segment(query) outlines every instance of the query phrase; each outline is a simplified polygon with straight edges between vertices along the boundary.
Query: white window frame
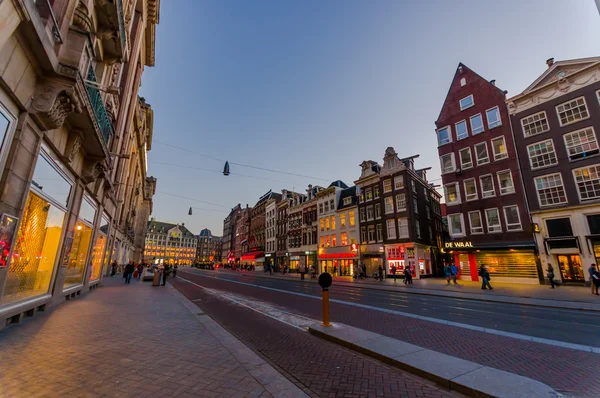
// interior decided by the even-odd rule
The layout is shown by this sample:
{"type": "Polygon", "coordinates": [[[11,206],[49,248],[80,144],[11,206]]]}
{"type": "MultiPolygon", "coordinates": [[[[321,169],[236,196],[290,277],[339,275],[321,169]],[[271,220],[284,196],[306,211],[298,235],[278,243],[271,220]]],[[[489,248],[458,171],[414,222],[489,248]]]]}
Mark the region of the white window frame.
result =
{"type": "MultiPolygon", "coordinates": [[[[568,202],[568,200],[561,173],[552,173],[547,175],[536,176],[534,179],[534,185],[538,199],[538,202],[541,208],[550,207],[559,205],[564,204],[568,202]],[[557,176],[557,174],[560,180],[560,187],[562,187],[565,199],[565,200],[560,202],[548,204],[542,204],[539,190],[537,186],[537,180],[543,178],[547,178],[557,176]]],[[[547,189],[549,188],[544,188],[547,189]]]]}
{"type": "Polygon", "coordinates": [[[487,174],[479,176],[480,187],[481,191],[481,195],[482,199],[484,199],[491,198],[496,196],[493,175],[490,173],[491,174],[487,174]],[[488,177],[491,179],[493,191],[487,191],[488,193],[486,196],[486,192],[483,187],[483,178],[487,178],[488,177]],[[489,192],[493,192],[490,195],[489,192]]]}
{"type": "Polygon", "coordinates": [[[470,230],[470,234],[474,235],[483,234],[484,234],[484,231],[483,220],[481,216],[481,212],[478,210],[476,211],[472,211],[468,212],[469,226],[470,230]],[[471,215],[477,213],[479,217],[480,226],[476,229],[478,229],[476,232],[473,226],[471,215]]]}
{"type": "Polygon", "coordinates": [[[547,115],[545,111],[542,111],[535,113],[522,118],[520,119],[523,134],[524,138],[532,137],[549,131],[550,129],[549,121],[547,115]],[[527,134],[526,127],[542,120],[545,120],[547,128],[541,131],[537,131],[533,134],[527,134]],[[526,120],[531,118],[533,119],[539,115],[544,116],[538,119],[539,120],[534,120],[529,122],[526,120]]]}
{"type": "Polygon", "coordinates": [[[410,233],[409,229],[408,218],[406,217],[402,217],[397,219],[398,229],[398,234],[397,232],[398,239],[405,239],[410,238],[410,233]],[[403,231],[407,232],[405,233],[407,234],[402,234],[403,231]],[[404,225],[404,230],[403,228],[404,225]]]}
{"type": "Polygon", "coordinates": [[[455,237],[463,237],[466,235],[465,230],[464,215],[461,213],[454,213],[452,214],[448,214],[447,219],[448,217],[448,227],[450,236],[455,237]],[[451,219],[454,215],[460,217],[461,229],[463,230],[459,233],[454,233],[451,219]]]}
{"type": "Polygon", "coordinates": [[[477,183],[475,179],[476,178],[471,178],[463,180],[463,187],[465,191],[465,201],[472,201],[477,200],[479,199],[479,195],[477,187],[477,183]],[[469,198],[466,185],[468,182],[472,182],[475,189],[475,193],[474,197],[469,198]]]}
{"type": "Polygon", "coordinates": [[[502,233],[502,229],[501,220],[500,214],[498,208],[488,208],[484,210],[487,229],[487,233],[502,233]],[[491,226],[489,220],[488,215],[488,211],[489,211],[494,209],[497,213],[497,217],[499,224],[497,225],[491,226]]]}
{"type": "Polygon", "coordinates": [[[557,155],[554,144],[552,139],[548,139],[546,140],[540,141],[531,144],[527,146],[527,152],[530,166],[532,170],[537,170],[545,168],[554,166],[558,164],[558,160],[557,155]],[[546,156],[547,154],[549,158],[551,153],[554,154],[554,163],[545,164],[541,166],[534,166],[530,148],[532,148],[538,145],[546,144],[545,148],[547,148],[548,141],[552,147],[552,152],[546,152],[542,154],[534,154],[534,158],[546,156]]]}
{"type": "Polygon", "coordinates": [[[491,142],[492,152],[494,157],[494,161],[497,161],[508,158],[508,150],[506,145],[506,141],[504,136],[499,136],[492,139],[491,138],[490,144],[491,142]],[[495,149],[494,142],[498,140],[502,140],[505,150],[505,152],[497,154],[495,149]]]}
{"type": "Polygon", "coordinates": [[[472,94],[470,95],[465,97],[459,100],[459,106],[461,111],[468,109],[474,106],[474,98],[472,94]],[[471,100],[471,101],[470,105],[463,107],[463,100],[467,99],[470,98],[471,100]]]}
{"type": "Polygon", "coordinates": [[[446,200],[446,204],[449,205],[457,205],[461,203],[461,199],[460,186],[458,182],[454,182],[449,184],[444,185],[444,196],[446,200]],[[454,186],[456,190],[456,195],[457,197],[456,201],[450,201],[449,202],[447,186],[448,188],[450,186],[454,186]]]}
{"type": "Polygon", "coordinates": [[[446,145],[453,142],[452,137],[452,133],[451,126],[449,125],[436,130],[436,132],[438,143],[438,147],[441,146],[446,145]],[[440,140],[440,135],[439,135],[441,131],[445,130],[446,128],[448,132],[448,135],[447,142],[442,143],[440,140]]]}
{"type": "Polygon", "coordinates": [[[352,199],[351,197],[347,197],[343,199],[343,205],[350,205],[352,203],[352,199]]]}
{"type": "Polygon", "coordinates": [[[486,141],[478,143],[473,147],[475,153],[476,165],[478,166],[486,164],[489,164],[491,160],[490,159],[488,146],[486,141]],[[478,154],[477,147],[483,145],[486,147],[487,161],[481,162],[478,154]]]}
{"type": "Polygon", "coordinates": [[[600,164],[596,164],[574,169],[572,170],[573,178],[574,182],[576,186],[579,199],[582,203],[591,201],[595,201],[600,199],[600,194],[596,197],[583,199],[581,193],[581,189],[580,184],[577,180],[576,173],[586,169],[596,168],[595,171],[599,178],[597,179],[593,179],[589,178],[583,182],[585,189],[585,185],[593,184],[594,181],[600,181],[600,174],[598,174],[600,171],[600,164]]]}
{"type": "Polygon", "coordinates": [[[383,180],[383,193],[387,193],[392,192],[392,179],[390,178],[388,178],[383,180]],[[388,189],[386,189],[386,185],[387,185],[388,189]]]}
{"type": "Polygon", "coordinates": [[[415,221],[415,238],[417,239],[421,239],[421,233],[420,222],[417,218],[415,221]]]}
{"type": "Polygon", "coordinates": [[[397,239],[396,227],[396,223],[394,219],[389,219],[387,220],[386,221],[386,228],[387,238],[390,239],[397,239]],[[390,234],[390,226],[392,229],[393,234],[390,234]]]}
{"type": "Polygon", "coordinates": [[[515,187],[514,180],[511,169],[505,169],[507,170],[502,170],[497,172],[496,175],[499,189],[501,197],[503,195],[515,194],[515,187]],[[503,189],[501,184],[500,175],[503,174],[507,174],[507,172],[510,177],[510,178],[512,185],[512,190],[510,191],[503,192],[503,189]]]}
{"type": "Polygon", "coordinates": [[[478,113],[479,114],[474,115],[469,118],[470,119],[471,135],[473,136],[481,133],[485,131],[485,126],[482,114],[478,113]],[[479,117],[479,118],[481,122],[481,127],[477,128],[476,129],[473,125],[473,119],[477,117],[479,117]]]}
{"type": "Polygon", "coordinates": [[[440,156],[440,161],[441,171],[441,175],[448,174],[455,172],[456,168],[456,166],[454,152],[450,152],[452,153],[445,154],[440,156]],[[444,168],[443,163],[443,159],[448,156],[450,157],[452,166],[452,170],[448,171],[445,171],[444,168]]]}
{"type": "MultiPolygon", "coordinates": [[[[600,152],[600,146],[593,126],[589,126],[584,128],[573,131],[563,134],[563,138],[568,158],[571,161],[576,161],[588,158],[592,156],[597,156],[600,152]],[[587,139],[587,133],[590,129],[593,137],[596,148],[594,151],[598,151],[598,153],[594,153],[588,156],[584,156],[573,158],[570,152],[570,149],[576,146],[568,146],[567,141],[567,137],[575,134],[579,135],[581,132],[585,133],[587,139]]],[[[586,151],[582,151],[572,155],[575,156],[580,155],[586,153],[586,151]]],[[[587,144],[591,144],[592,141],[588,141],[587,144]]],[[[582,146],[582,144],[578,144],[578,146],[582,146]]]]}
{"type": "MultiPolygon", "coordinates": [[[[11,147],[13,138],[17,123],[17,118],[14,113],[5,106],[0,101],[0,113],[2,117],[6,118],[8,123],[6,131],[1,133],[4,133],[4,137],[0,142],[0,170],[4,169],[10,151],[9,148],[11,147]]],[[[15,109],[15,112],[18,112],[18,109],[15,109]]],[[[69,195],[72,196],[73,192],[69,195]]],[[[0,99],[2,99],[1,95],[0,99]]]]}
{"type": "Polygon", "coordinates": [[[394,212],[394,197],[392,196],[387,196],[385,197],[384,198],[384,211],[386,215],[389,214],[393,214],[394,212]],[[391,202],[391,208],[388,208],[388,199],[390,200],[389,202],[391,202]]]}
{"type": "Polygon", "coordinates": [[[596,92],[597,98],[599,104],[600,106],[600,90],[597,90],[596,92]]]}
{"type": "Polygon", "coordinates": [[[404,175],[394,176],[394,190],[403,189],[404,187],[404,175]]]}
{"type": "Polygon", "coordinates": [[[584,96],[580,96],[569,100],[555,106],[555,109],[558,120],[561,127],[567,126],[581,121],[586,120],[590,117],[589,106],[588,108],[586,100],[584,96]],[[586,117],[570,122],[564,124],[562,123],[560,113],[558,109],[560,106],[564,106],[565,104],[579,100],[580,98],[581,100],[582,98],[585,109],[586,109],[587,117],[586,117]]]}
{"type": "Polygon", "coordinates": [[[461,169],[466,170],[474,167],[474,164],[472,155],[471,151],[471,147],[466,147],[459,150],[459,157],[461,169]],[[467,150],[470,161],[469,163],[463,163],[462,153],[465,152],[467,150]]]}
{"type": "Polygon", "coordinates": [[[505,221],[506,231],[509,232],[522,231],[522,224],[520,218],[520,214],[519,210],[518,205],[508,205],[510,206],[505,206],[504,205],[503,210],[505,221]],[[509,224],[508,218],[507,215],[507,209],[512,209],[510,208],[515,208],[517,209],[518,226],[517,225],[517,224],[509,224]],[[517,228],[512,228],[516,226],[517,226],[517,228]]]}
{"type": "Polygon", "coordinates": [[[405,193],[403,193],[395,195],[395,197],[397,212],[405,211],[407,210],[406,201],[406,197],[405,193]],[[399,206],[398,197],[400,196],[404,196],[403,200],[404,206],[402,207],[399,206]]]}
{"type": "Polygon", "coordinates": [[[490,108],[485,111],[488,129],[492,129],[497,127],[502,126],[502,120],[501,113],[498,105],[494,107],[490,108]],[[496,124],[492,126],[489,120],[488,112],[495,109],[496,109],[498,114],[498,119],[497,124],[496,124]]]}
{"type": "Polygon", "coordinates": [[[467,125],[466,119],[462,120],[462,121],[455,123],[455,129],[457,140],[458,141],[465,139],[469,137],[469,131],[467,125]],[[464,129],[465,135],[462,137],[459,136],[459,131],[458,126],[462,124],[464,124],[464,129]]]}

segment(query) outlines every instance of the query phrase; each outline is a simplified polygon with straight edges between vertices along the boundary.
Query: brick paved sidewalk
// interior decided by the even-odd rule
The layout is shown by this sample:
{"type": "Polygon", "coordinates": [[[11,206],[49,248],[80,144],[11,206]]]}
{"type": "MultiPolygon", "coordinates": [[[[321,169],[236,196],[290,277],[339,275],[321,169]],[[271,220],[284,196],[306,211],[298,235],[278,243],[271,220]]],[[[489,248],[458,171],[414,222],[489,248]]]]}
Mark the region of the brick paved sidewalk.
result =
{"type": "MultiPolygon", "coordinates": [[[[458,281],[459,285],[448,285],[446,280],[442,278],[429,278],[418,280],[413,280],[413,286],[404,285],[400,277],[395,284],[390,277],[383,282],[379,282],[369,278],[362,280],[355,280],[349,277],[334,277],[334,286],[365,287],[374,289],[389,290],[435,295],[476,299],[482,300],[565,308],[582,309],[600,311],[600,297],[591,294],[590,289],[586,287],[570,286],[562,286],[552,290],[546,285],[534,285],[499,283],[493,283],[494,291],[482,291],[480,282],[464,281],[458,281]]],[[[221,270],[215,272],[224,272],[242,275],[250,275],[263,278],[276,278],[300,281],[300,274],[289,274],[283,275],[279,273],[270,274],[259,270],[254,272],[221,270]]],[[[316,283],[316,281],[306,278],[304,283],[316,283]]]]}
{"type": "Polygon", "coordinates": [[[185,303],[172,287],[153,287],[148,283],[123,284],[121,278],[107,279],[104,286],[79,299],[73,300],[25,322],[0,332],[0,397],[92,397],[101,396],[124,397],[160,397],[173,396],[240,397],[305,396],[297,387],[189,302],[185,303]],[[195,308],[193,314],[186,306],[195,308]]]}

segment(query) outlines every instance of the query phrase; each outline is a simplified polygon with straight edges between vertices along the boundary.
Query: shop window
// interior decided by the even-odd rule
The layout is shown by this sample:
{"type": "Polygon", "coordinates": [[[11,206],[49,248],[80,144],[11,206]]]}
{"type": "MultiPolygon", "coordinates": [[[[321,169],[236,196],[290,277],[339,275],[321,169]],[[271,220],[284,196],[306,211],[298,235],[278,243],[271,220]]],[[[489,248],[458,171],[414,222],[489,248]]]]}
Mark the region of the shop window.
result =
{"type": "Polygon", "coordinates": [[[355,225],[355,215],[354,211],[349,211],[349,221],[350,227],[356,226],[355,225]]]}
{"type": "Polygon", "coordinates": [[[106,268],[107,259],[103,260],[105,255],[107,239],[108,227],[108,220],[104,215],[102,218],[102,224],[99,229],[97,238],[93,248],[91,264],[92,268],[90,274],[90,280],[99,280],[103,268],[106,268]]]}
{"type": "Polygon", "coordinates": [[[30,192],[24,209],[22,218],[16,238],[3,295],[0,301],[3,305],[48,293],[58,254],[65,216],[65,211],[37,194],[30,192]]]}
{"type": "Polygon", "coordinates": [[[340,213],[340,228],[346,228],[346,214],[344,213],[340,213]]]}
{"type": "Polygon", "coordinates": [[[343,232],[341,234],[341,245],[343,246],[347,246],[348,242],[347,241],[347,233],[343,232]]]}
{"type": "Polygon", "coordinates": [[[573,236],[573,232],[570,220],[567,216],[566,218],[549,219],[545,221],[549,237],[560,237],[573,236]]]}
{"type": "Polygon", "coordinates": [[[336,247],[337,245],[337,235],[335,234],[331,236],[332,247],[336,247]]]}
{"type": "Polygon", "coordinates": [[[79,218],[76,225],[70,254],[67,267],[64,288],[77,285],[82,283],[87,261],[88,250],[90,246],[93,230],[92,224],[88,222],[90,217],[93,220],[96,210],[85,196],[82,200],[79,214],[79,218]]]}
{"type": "MultiPolygon", "coordinates": [[[[505,250],[501,251],[497,251],[487,250],[475,253],[475,259],[477,264],[486,264],[491,275],[493,282],[494,277],[523,278],[538,278],[535,256],[531,250],[517,250],[509,252],[505,250]]],[[[468,267],[465,270],[468,276],[468,267]]],[[[468,261],[466,264],[468,266],[468,261]]]]}

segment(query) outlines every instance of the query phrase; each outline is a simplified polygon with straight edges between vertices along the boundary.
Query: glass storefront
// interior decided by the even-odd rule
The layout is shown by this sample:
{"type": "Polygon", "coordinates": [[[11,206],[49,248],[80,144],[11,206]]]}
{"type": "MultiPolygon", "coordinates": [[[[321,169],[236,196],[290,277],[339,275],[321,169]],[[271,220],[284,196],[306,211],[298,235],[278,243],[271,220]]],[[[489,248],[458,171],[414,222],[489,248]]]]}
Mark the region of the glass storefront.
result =
{"type": "Polygon", "coordinates": [[[584,270],[580,260],[580,256],[576,254],[570,255],[557,255],[557,261],[559,265],[560,270],[563,283],[564,282],[585,282],[584,270]]]}
{"type": "MultiPolygon", "coordinates": [[[[90,280],[94,281],[99,279],[103,268],[103,258],[105,254],[105,250],[107,241],[107,236],[102,227],[107,225],[107,221],[105,217],[103,217],[102,225],[98,232],[95,244],[93,248],[92,255],[90,275],[90,280]]],[[[106,262],[104,262],[104,269],[106,266],[106,262]]]]}
{"type": "Polygon", "coordinates": [[[64,289],[81,284],[85,273],[87,256],[91,241],[93,232],[93,221],[96,213],[96,209],[91,203],[90,199],[83,197],[79,214],[79,218],[76,225],[74,236],[66,272],[66,277],[64,285],[64,289]]]}
{"type": "Polygon", "coordinates": [[[72,185],[42,151],[37,161],[32,181],[32,187],[27,199],[16,237],[3,295],[0,299],[1,304],[16,302],[48,293],[51,285],[57,259],[72,185]]]}
{"type": "Polygon", "coordinates": [[[487,265],[490,275],[498,277],[523,278],[538,278],[538,275],[535,256],[533,252],[529,250],[499,251],[488,250],[490,251],[475,253],[475,258],[478,268],[482,263],[487,265]]]}

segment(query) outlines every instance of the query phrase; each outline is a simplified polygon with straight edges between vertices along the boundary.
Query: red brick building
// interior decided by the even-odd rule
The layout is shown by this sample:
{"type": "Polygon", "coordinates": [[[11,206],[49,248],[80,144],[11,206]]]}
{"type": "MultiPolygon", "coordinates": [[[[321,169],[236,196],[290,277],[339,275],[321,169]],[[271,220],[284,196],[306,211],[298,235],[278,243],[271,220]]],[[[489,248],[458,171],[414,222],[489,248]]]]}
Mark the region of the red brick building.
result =
{"type": "Polygon", "coordinates": [[[542,274],[536,251],[508,113],[505,101],[507,93],[496,87],[494,80],[488,81],[461,63],[458,66],[436,123],[435,121],[447,213],[448,229],[451,240],[445,243],[445,248],[461,271],[461,279],[478,280],[477,269],[483,263],[487,265],[494,280],[528,283],[539,283],[542,274]]]}

